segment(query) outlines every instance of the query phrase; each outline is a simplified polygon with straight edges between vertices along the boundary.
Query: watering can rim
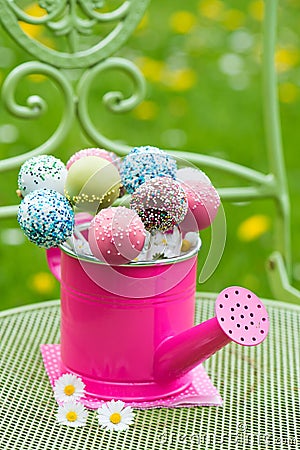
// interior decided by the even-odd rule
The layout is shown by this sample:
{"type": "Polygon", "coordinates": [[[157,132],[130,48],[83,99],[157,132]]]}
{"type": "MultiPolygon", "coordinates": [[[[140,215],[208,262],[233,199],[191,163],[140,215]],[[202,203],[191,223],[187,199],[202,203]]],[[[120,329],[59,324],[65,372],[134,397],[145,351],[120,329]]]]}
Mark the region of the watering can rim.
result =
{"type": "MultiPolygon", "coordinates": [[[[115,265],[118,267],[136,267],[140,266],[144,267],[148,266],[167,265],[184,261],[189,259],[196,255],[199,251],[202,244],[201,239],[198,235],[197,245],[191,250],[183,254],[176,257],[169,258],[150,261],[131,261],[128,263],[120,265],[115,265]]],[[[66,254],[76,259],[81,261],[94,263],[102,265],[108,265],[108,264],[91,255],[92,256],[84,255],[80,255],[73,250],[68,244],[67,240],[66,242],[60,245],[59,248],[66,254]]],[[[81,231],[85,230],[87,224],[80,224],[77,228],[81,231]]]]}

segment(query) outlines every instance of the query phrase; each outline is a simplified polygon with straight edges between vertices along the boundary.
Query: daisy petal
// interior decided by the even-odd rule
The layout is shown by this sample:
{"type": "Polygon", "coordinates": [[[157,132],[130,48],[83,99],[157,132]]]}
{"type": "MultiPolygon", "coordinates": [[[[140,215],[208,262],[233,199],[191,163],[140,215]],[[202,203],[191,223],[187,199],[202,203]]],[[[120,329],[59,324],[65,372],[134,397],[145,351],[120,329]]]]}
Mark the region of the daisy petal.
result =
{"type": "Polygon", "coordinates": [[[123,401],[119,400],[118,399],[115,403],[114,409],[115,408],[114,412],[121,412],[124,407],[125,403],[123,401]]]}
{"type": "Polygon", "coordinates": [[[102,405],[98,410],[98,421],[101,427],[106,429],[119,431],[123,431],[127,429],[129,425],[133,423],[134,414],[130,406],[125,406],[124,402],[120,400],[112,400],[102,405]]]}
{"type": "Polygon", "coordinates": [[[120,423],[115,425],[114,428],[117,431],[124,431],[129,428],[129,425],[128,425],[124,423],[120,422],[120,423]]]}
{"type": "Polygon", "coordinates": [[[86,422],[87,416],[87,411],[83,405],[75,402],[70,401],[58,407],[57,418],[58,423],[72,427],[77,427],[84,426],[86,422]]]}
{"type": "Polygon", "coordinates": [[[66,402],[79,400],[83,397],[85,393],[84,388],[85,390],[85,385],[80,378],[72,374],[65,373],[59,378],[55,382],[54,389],[54,393],[55,399],[59,402],[66,402]]]}
{"type": "Polygon", "coordinates": [[[100,414],[107,415],[111,413],[111,412],[106,403],[105,403],[100,407],[99,407],[97,411],[99,415],[100,414]]]}

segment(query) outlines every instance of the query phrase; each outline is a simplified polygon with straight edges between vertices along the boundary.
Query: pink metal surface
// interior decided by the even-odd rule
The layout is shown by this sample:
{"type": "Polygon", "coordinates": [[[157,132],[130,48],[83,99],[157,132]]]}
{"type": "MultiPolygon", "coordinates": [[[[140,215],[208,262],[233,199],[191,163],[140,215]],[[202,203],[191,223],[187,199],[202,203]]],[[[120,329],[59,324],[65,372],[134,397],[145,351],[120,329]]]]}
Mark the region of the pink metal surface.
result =
{"type": "Polygon", "coordinates": [[[215,306],[216,316],[194,327],[164,341],[158,348],[155,355],[154,364],[154,375],[155,379],[161,382],[166,382],[171,379],[182,376],[198,364],[204,361],[227,344],[232,341],[242,345],[249,346],[257,345],[265,339],[268,333],[269,325],[269,321],[267,312],[261,300],[252,292],[244,288],[234,286],[225,289],[218,295],[215,306]]]}
{"type": "Polygon", "coordinates": [[[210,356],[230,342],[230,340],[223,332],[219,326],[216,318],[212,318],[205,322],[191,328],[176,336],[170,338],[163,342],[157,349],[154,361],[154,376],[157,381],[161,383],[166,383],[170,380],[184,375],[197,365],[209,358],[210,356]]]}
{"type": "Polygon", "coordinates": [[[233,341],[239,344],[248,346],[257,345],[265,339],[268,333],[269,327],[269,320],[267,312],[261,300],[252,292],[247,289],[235,286],[224,289],[218,296],[215,306],[216,317],[220,326],[225,334],[233,341]]]}
{"type": "Polygon", "coordinates": [[[134,264],[114,267],[94,261],[83,260],[61,251],[61,271],[57,251],[52,249],[48,253],[49,265],[54,274],[61,279],[61,370],[79,375],[86,385],[88,394],[105,399],[117,398],[129,401],[149,401],[182,392],[191,382],[191,370],[231,341],[244,345],[257,345],[267,336],[269,324],[268,316],[263,305],[256,295],[246,289],[234,286],[221,292],[216,301],[216,317],[193,327],[195,300],[197,255],[193,254],[188,259],[147,265],[134,264]]]}
{"type": "MultiPolygon", "coordinates": [[[[82,377],[87,387],[88,392],[106,398],[112,398],[148,400],[167,396],[183,390],[191,381],[190,373],[170,380],[166,386],[154,381],[153,366],[154,353],[159,344],[169,336],[176,335],[192,327],[194,319],[197,255],[185,260],[173,263],[171,281],[169,274],[170,264],[153,264],[148,266],[126,265],[113,268],[108,265],[82,261],[61,251],[61,362],[63,370],[75,373],[82,377]],[[114,292],[107,290],[111,283],[114,292]]],[[[58,251],[48,252],[49,264],[55,275],[59,277],[58,251]]]]}

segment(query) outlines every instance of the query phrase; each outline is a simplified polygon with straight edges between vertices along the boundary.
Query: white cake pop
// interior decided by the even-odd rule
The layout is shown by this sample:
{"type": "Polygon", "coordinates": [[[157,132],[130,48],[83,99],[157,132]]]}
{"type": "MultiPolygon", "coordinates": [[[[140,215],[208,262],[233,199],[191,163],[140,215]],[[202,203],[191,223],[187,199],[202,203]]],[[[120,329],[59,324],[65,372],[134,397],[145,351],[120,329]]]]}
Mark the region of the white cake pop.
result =
{"type": "Polygon", "coordinates": [[[42,189],[52,189],[64,195],[64,186],[67,174],[66,168],[63,162],[59,159],[51,155],[42,155],[33,157],[26,161],[21,167],[18,176],[18,186],[23,198],[29,193],[35,190],[42,189]]]}

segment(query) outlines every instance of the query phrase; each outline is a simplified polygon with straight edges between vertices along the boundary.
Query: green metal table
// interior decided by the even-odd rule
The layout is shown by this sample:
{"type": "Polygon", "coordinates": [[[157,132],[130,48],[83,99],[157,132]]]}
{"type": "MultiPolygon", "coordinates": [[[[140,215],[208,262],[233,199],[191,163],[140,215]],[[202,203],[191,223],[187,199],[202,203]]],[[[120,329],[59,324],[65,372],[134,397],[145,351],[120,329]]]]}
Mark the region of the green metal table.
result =
{"type": "MultiPolygon", "coordinates": [[[[56,300],[0,312],[1,336],[1,379],[0,450],[41,449],[45,450],[86,449],[230,449],[271,449],[300,448],[300,345],[299,341],[300,319],[300,307],[270,300],[265,301],[270,317],[270,332],[263,344],[257,347],[243,347],[233,344],[228,346],[205,362],[205,368],[224,400],[223,407],[184,407],[169,409],[163,408],[144,410],[136,409],[135,423],[125,432],[103,431],[98,425],[96,413],[90,410],[86,426],[78,429],[59,425],[56,421],[57,405],[44,368],[39,348],[41,343],[59,343],[60,302],[56,300]]],[[[199,294],[197,300],[196,322],[200,322],[214,315],[214,294],[199,294]]]]}

